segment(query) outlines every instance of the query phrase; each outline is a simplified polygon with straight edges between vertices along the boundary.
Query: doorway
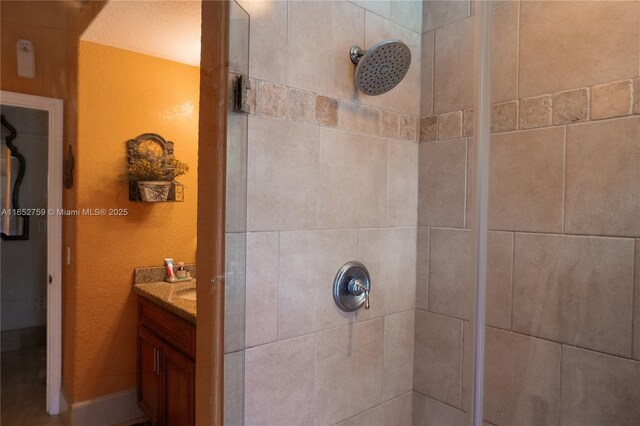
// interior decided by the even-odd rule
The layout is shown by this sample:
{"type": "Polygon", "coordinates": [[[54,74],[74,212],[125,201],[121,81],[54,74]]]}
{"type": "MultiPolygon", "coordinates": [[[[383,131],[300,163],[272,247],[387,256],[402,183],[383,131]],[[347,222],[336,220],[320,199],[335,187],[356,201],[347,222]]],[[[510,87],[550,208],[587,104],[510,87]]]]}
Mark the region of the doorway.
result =
{"type": "Polygon", "coordinates": [[[60,410],[61,362],[61,308],[62,218],[60,212],[62,208],[62,146],[63,100],[1,91],[2,130],[2,239],[0,243],[2,304],[1,328],[2,366],[2,423],[18,420],[10,416],[27,416],[32,419],[58,414],[60,410]]]}

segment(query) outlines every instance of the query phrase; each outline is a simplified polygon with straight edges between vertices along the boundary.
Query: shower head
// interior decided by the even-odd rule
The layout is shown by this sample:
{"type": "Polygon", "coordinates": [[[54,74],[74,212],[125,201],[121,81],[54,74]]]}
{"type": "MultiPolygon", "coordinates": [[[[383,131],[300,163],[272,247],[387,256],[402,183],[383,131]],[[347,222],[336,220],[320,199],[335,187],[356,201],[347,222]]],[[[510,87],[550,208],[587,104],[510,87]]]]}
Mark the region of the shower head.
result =
{"type": "Polygon", "coordinates": [[[356,84],[359,89],[364,93],[372,96],[384,94],[398,85],[407,73],[411,62],[411,53],[409,49],[402,41],[395,39],[388,39],[380,42],[374,45],[368,50],[364,52],[359,46],[353,46],[350,51],[350,56],[353,63],[357,65],[355,73],[356,84]]]}

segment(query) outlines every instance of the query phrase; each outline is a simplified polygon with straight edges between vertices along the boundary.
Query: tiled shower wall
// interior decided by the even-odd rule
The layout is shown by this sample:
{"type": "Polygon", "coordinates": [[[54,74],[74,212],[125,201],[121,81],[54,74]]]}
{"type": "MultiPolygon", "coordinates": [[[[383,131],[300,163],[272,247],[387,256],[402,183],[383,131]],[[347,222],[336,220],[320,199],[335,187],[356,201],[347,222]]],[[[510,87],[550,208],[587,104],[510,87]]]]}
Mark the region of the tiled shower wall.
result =
{"type": "MultiPolygon", "coordinates": [[[[516,1],[500,3],[493,9],[492,60],[492,125],[490,179],[490,221],[485,379],[485,419],[492,424],[640,424],[640,122],[640,44],[640,4],[636,2],[604,2],[516,1]]],[[[464,424],[469,409],[472,359],[470,322],[475,293],[471,285],[471,232],[469,226],[470,184],[474,171],[469,159],[472,146],[474,22],[468,1],[451,2],[426,2],[422,42],[422,96],[419,155],[419,196],[414,377],[414,424],[464,424]]]]}
{"type": "MultiPolygon", "coordinates": [[[[372,419],[385,419],[386,424],[411,421],[412,399],[418,169],[418,122],[420,108],[421,2],[307,2],[245,2],[240,2],[250,15],[250,72],[254,97],[248,127],[246,331],[244,341],[236,341],[237,356],[227,354],[227,369],[238,372],[229,362],[244,363],[244,423],[249,424],[370,424],[372,419]],[[408,44],[414,57],[407,77],[392,93],[377,97],[365,97],[354,86],[354,67],[347,54],[353,44],[366,48],[385,38],[400,38],[408,44]],[[332,298],[332,281],[339,268],[349,260],[360,260],[369,268],[373,281],[370,310],[347,314],[337,309],[332,298]]],[[[232,412],[229,408],[226,422],[235,424],[232,412]]]]}

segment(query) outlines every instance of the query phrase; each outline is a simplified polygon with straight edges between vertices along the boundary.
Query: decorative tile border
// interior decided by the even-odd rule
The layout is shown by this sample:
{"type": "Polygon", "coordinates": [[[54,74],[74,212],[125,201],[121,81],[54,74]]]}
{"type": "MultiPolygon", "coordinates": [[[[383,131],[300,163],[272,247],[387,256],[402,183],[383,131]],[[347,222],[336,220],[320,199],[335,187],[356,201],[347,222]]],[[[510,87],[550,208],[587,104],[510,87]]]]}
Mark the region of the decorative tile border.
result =
{"type": "Polygon", "coordinates": [[[419,133],[418,127],[419,121],[417,117],[377,108],[353,101],[341,100],[307,91],[265,81],[251,78],[250,114],[277,119],[288,119],[331,128],[335,128],[356,133],[406,141],[417,142],[419,133]]]}
{"type": "MultiPolygon", "coordinates": [[[[491,106],[491,133],[500,133],[553,126],[557,126],[593,120],[600,120],[626,116],[633,114],[640,114],[640,79],[625,80],[523,99],[498,103],[491,106]]],[[[474,112],[472,108],[462,111],[456,111],[420,118],[419,143],[440,141],[473,136],[473,128],[474,112]]]]}

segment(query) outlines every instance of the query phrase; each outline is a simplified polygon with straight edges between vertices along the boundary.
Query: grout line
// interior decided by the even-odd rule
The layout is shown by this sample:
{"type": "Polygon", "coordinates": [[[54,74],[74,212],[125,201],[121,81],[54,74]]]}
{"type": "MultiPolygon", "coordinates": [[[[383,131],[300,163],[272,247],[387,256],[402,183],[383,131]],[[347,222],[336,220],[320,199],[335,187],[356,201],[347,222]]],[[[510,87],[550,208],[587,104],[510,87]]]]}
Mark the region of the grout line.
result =
{"type": "Polygon", "coordinates": [[[318,135],[317,150],[318,152],[317,157],[316,180],[316,192],[315,201],[316,205],[315,212],[315,227],[319,227],[320,221],[320,188],[321,176],[322,152],[323,143],[322,142],[324,136],[323,134],[324,132],[322,126],[318,130],[318,135]]]}
{"type": "Polygon", "coordinates": [[[512,254],[511,277],[511,283],[510,290],[511,288],[510,307],[510,317],[509,330],[513,331],[514,303],[514,291],[515,269],[515,232],[511,232],[512,244],[512,254]]]}
{"type": "Polygon", "coordinates": [[[634,249],[633,254],[634,258],[633,267],[633,284],[631,323],[631,355],[632,357],[640,358],[640,353],[637,353],[636,346],[640,347],[640,342],[636,342],[636,321],[638,320],[637,316],[640,312],[636,312],[636,304],[640,303],[640,302],[637,298],[637,293],[640,293],[640,281],[636,278],[640,276],[639,271],[640,266],[637,261],[640,257],[640,246],[637,239],[634,239],[634,249]]]}
{"type": "Polygon", "coordinates": [[[516,98],[519,99],[520,97],[519,89],[520,79],[520,40],[521,18],[521,4],[519,1],[517,4],[517,17],[516,40],[516,88],[515,86],[516,92],[516,98]]]}
{"type": "Polygon", "coordinates": [[[277,269],[278,267],[277,275],[277,294],[278,296],[276,301],[277,307],[276,330],[276,341],[278,341],[280,337],[280,293],[281,271],[280,263],[281,243],[281,233],[277,231],[277,269]]]}
{"type": "MultiPolygon", "coordinates": [[[[632,240],[639,237],[635,236],[607,235],[593,234],[582,234],[570,233],[560,234],[556,232],[546,231],[530,231],[511,229],[490,229],[489,233],[500,232],[513,232],[517,234],[534,235],[544,235],[554,237],[568,237],[597,238],[601,238],[630,239],[632,240]]],[[[471,229],[463,228],[428,225],[419,225],[423,227],[429,227],[433,229],[455,231],[468,231],[471,229]]]]}
{"type": "MultiPolygon", "coordinates": [[[[558,407],[559,405],[558,414],[558,421],[562,415],[562,382],[563,382],[562,378],[562,374],[563,368],[562,369],[564,359],[565,345],[563,344],[560,348],[560,360],[558,380],[558,407]]],[[[560,422],[559,424],[564,424],[560,422]]]]}
{"type": "Polygon", "coordinates": [[[467,223],[469,218],[467,216],[467,210],[468,206],[467,201],[469,194],[468,187],[469,189],[469,138],[466,138],[465,143],[465,168],[464,191],[463,214],[463,228],[467,229],[467,223]]]}
{"type": "MultiPolygon", "coordinates": [[[[285,31],[286,35],[285,52],[285,58],[286,62],[285,69],[285,79],[286,85],[290,87],[289,84],[289,63],[290,65],[289,58],[289,53],[290,49],[289,42],[290,39],[289,28],[290,12],[291,2],[287,1],[286,10],[286,16],[285,31]]],[[[315,114],[314,117],[315,119],[315,114]]]]}
{"type": "Polygon", "coordinates": [[[390,167],[390,157],[391,143],[388,139],[386,143],[387,143],[386,173],[386,182],[385,205],[385,224],[389,226],[389,204],[390,182],[391,178],[390,167]]]}
{"type": "MultiPolygon", "coordinates": [[[[435,76],[436,72],[435,68],[436,58],[436,31],[434,28],[433,33],[433,40],[431,48],[432,48],[432,62],[431,66],[432,76],[431,81],[432,79],[431,90],[431,116],[435,115],[435,76]]],[[[424,7],[424,2],[423,5],[424,7]]]]}
{"type": "Polygon", "coordinates": [[[561,213],[562,211],[561,233],[565,234],[566,210],[567,174],[567,126],[564,126],[563,137],[563,166],[562,199],[562,206],[561,213]]]}
{"type": "Polygon", "coordinates": [[[427,311],[430,311],[431,303],[431,278],[430,280],[431,264],[430,259],[432,251],[431,248],[431,227],[427,227],[427,254],[428,252],[427,259],[427,304],[426,302],[427,311]]]}

